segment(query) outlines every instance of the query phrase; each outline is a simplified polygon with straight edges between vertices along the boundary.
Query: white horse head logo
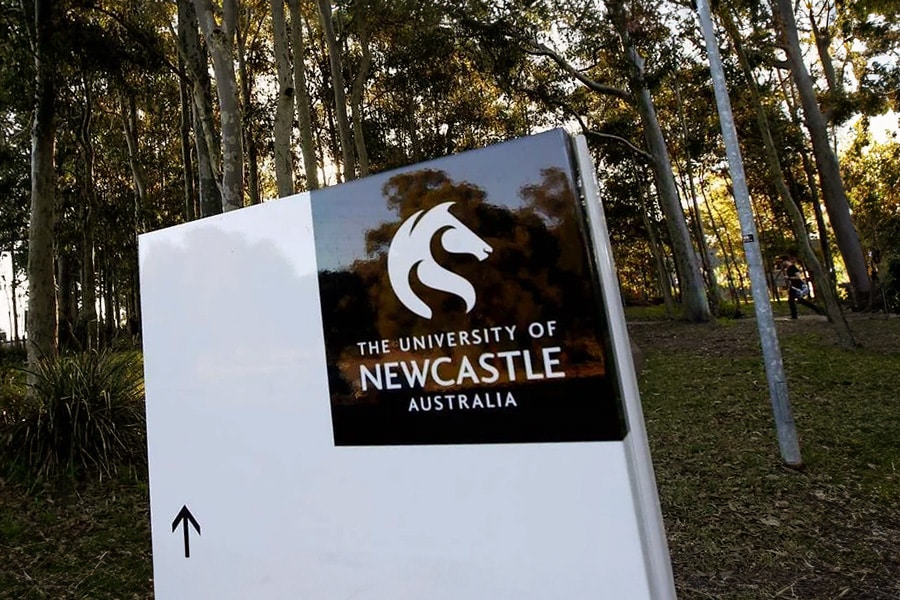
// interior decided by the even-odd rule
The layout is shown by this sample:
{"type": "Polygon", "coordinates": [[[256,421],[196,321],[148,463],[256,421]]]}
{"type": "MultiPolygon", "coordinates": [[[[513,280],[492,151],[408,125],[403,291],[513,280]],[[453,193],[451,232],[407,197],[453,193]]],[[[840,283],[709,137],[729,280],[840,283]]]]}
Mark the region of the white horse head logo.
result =
{"type": "Polygon", "coordinates": [[[474,255],[479,261],[485,260],[494,249],[449,212],[453,202],[445,202],[425,211],[419,210],[404,221],[392,239],[388,252],[388,275],[396,296],[410,311],[429,320],[432,316],[432,309],[411,289],[410,276],[414,269],[420,282],[429,288],[453,294],[465,301],[466,312],[470,312],[475,304],[476,294],[473,285],[461,276],[439,265],[431,254],[431,240],[437,235],[444,249],[450,253],[474,255]]]}

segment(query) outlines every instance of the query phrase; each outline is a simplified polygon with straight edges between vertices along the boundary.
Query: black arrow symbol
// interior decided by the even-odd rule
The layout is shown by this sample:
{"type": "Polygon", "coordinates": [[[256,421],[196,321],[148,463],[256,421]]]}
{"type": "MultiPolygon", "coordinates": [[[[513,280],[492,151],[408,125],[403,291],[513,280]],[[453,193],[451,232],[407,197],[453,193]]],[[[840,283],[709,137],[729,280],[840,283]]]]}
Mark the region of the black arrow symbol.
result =
{"type": "Polygon", "coordinates": [[[190,523],[196,531],[199,536],[201,532],[201,527],[185,504],[176,517],[172,524],[172,533],[176,530],[179,524],[183,525],[184,544],[185,552],[185,558],[190,558],[189,532],[188,523],[190,523]]]}

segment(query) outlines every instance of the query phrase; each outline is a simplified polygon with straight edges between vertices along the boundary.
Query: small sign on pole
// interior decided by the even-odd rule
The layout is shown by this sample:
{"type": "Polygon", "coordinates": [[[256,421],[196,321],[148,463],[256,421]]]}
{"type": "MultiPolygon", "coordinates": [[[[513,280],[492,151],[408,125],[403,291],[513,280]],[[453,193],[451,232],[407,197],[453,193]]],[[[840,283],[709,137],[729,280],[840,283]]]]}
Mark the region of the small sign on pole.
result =
{"type": "Polygon", "coordinates": [[[157,599],[193,598],[426,599],[674,598],[671,572],[622,311],[587,146],[557,130],[147,234],[140,241],[155,590],[157,599]]]}

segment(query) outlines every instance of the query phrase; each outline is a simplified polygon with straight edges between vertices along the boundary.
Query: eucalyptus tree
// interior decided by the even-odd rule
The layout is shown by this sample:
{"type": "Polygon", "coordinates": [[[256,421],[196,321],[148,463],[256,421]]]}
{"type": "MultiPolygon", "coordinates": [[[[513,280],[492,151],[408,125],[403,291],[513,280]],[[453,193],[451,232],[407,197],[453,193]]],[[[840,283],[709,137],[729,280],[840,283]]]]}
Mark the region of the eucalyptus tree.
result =
{"type": "Polygon", "coordinates": [[[31,207],[29,223],[27,278],[29,283],[27,332],[28,342],[28,364],[35,365],[41,358],[54,356],[57,351],[56,299],[54,261],[54,237],[56,190],[54,167],[54,149],[56,137],[56,64],[59,58],[55,51],[58,44],[61,11],[62,7],[52,0],[34,0],[33,13],[24,16],[31,34],[31,47],[34,58],[34,113],[31,138],[31,207]]]}
{"type": "Polygon", "coordinates": [[[264,30],[265,20],[258,17],[265,13],[264,0],[245,0],[240,6],[238,25],[236,29],[236,56],[239,80],[239,94],[242,110],[242,120],[244,159],[244,165],[246,170],[245,191],[251,204],[258,204],[262,201],[261,188],[262,171],[260,167],[260,149],[263,144],[263,135],[268,138],[267,133],[273,129],[264,106],[257,99],[257,80],[261,77],[259,71],[268,72],[268,61],[262,58],[269,53],[266,47],[270,38],[264,30]]]}
{"type": "Polygon", "coordinates": [[[653,37],[655,7],[634,3],[627,7],[621,0],[607,1],[605,12],[601,12],[595,3],[573,0],[566,2],[528,2],[526,7],[513,2],[505,3],[505,10],[480,7],[483,15],[494,21],[490,30],[500,30],[507,43],[514,42],[534,57],[548,57],[568,76],[595,94],[624,103],[637,114],[650,161],[653,178],[667,227],[682,296],[683,316],[692,321],[708,321],[711,317],[710,307],[697,255],[694,249],[674,177],[672,164],[664,134],[658,118],[644,59],[639,49],[640,37],[645,41],[653,37]],[[554,30],[569,45],[566,52],[554,48],[548,23],[550,18],[556,19],[554,30]],[[617,40],[616,47],[601,45],[611,39],[617,40]],[[607,60],[604,65],[597,60],[601,55],[607,60]],[[614,37],[598,35],[602,31],[614,37]]]}
{"type": "Polygon", "coordinates": [[[235,71],[235,40],[237,33],[239,0],[223,0],[222,5],[214,5],[213,0],[194,0],[195,10],[209,50],[215,75],[221,129],[222,151],[222,209],[226,212],[243,206],[244,181],[243,172],[244,155],[243,144],[243,125],[239,93],[235,71]]]}
{"type": "Polygon", "coordinates": [[[855,347],[857,343],[842,311],[830,277],[815,253],[811,245],[805,219],[786,182],[779,154],[769,125],[769,121],[750,61],[744,49],[743,39],[736,22],[728,8],[719,5],[719,17],[732,43],[734,53],[738,59],[744,78],[742,89],[746,90],[756,113],[757,126],[762,139],[769,177],[777,192],[787,213],[804,264],[810,271],[816,286],[817,295],[823,300],[828,318],[833,324],[842,344],[847,347],[855,347]]]}
{"type": "Polygon", "coordinates": [[[304,29],[304,18],[300,8],[300,0],[287,0],[290,17],[290,23],[289,32],[293,73],[294,93],[298,123],[299,137],[303,161],[307,189],[312,190],[319,188],[318,162],[315,151],[311,99],[307,83],[306,44],[303,33],[304,29]]]}
{"type": "Polygon", "coordinates": [[[294,191],[292,158],[291,153],[291,134],[294,111],[294,86],[284,0],[270,0],[272,31],[272,37],[278,87],[277,103],[274,124],[274,166],[279,196],[288,196],[294,191]]]}
{"type": "Polygon", "coordinates": [[[358,163],[360,176],[368,176],[370,170],[368,152],[364,130],[363,97],[373,61],[371,43],[371,38],[373,31],[373,18],[384,10],[383,2],[379,0],[359,0],[352,3],[349,12],[349,26],[355,35],[359,53],[355,75],[352,82],[349,102],[353,117],[352,122],[354,146],[358,163]]]}
{"type": "Polygon", "coordinates": [[[346,82],[344,75],[341,50],[334,28],[334,17],[330,0],[317,0],[319,15],[329,61],[334,111],[339,138],[343,176],[345,182],[356,178],[356,162],[353,146],[353,138],[347,113],[346,82]]]}
{"type": "Polygon", "coordinates": [[[866,259],[858,234],[852,220],[849,204],[841,176],[839,163],[829,141],[825,119],[820,108],[814,84],[804,61],[797,28],[793,5],[790,0],[774,0],[775,20],[781,34],[788,65],[802,104],[805,123],[810,137],[824,200],[829,217],[849,278],[856,306],[866,306],[870,301],[872,287],[867,268],[866,259]]]}
{"type": "Polygon", "coordinates": [[[219,132],[214,123],[212,95],[212,82],[208,70],[208,49],[199,34],[199,23],[195,7],[192,0],[177,0],[177,35],[178,49],[184,68],[185,75],[191,82],[191,94],[190,119],[194,135],[194,142],[197,162],[200,216],[222,213],[222,182],[220,170],[221,144],[219,132]]]}

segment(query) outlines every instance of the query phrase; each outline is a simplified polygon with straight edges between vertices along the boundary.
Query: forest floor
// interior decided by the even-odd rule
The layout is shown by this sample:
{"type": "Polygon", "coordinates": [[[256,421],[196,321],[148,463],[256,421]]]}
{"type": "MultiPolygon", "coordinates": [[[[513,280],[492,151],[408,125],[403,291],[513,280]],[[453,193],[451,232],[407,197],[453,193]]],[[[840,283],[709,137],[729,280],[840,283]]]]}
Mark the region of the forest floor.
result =
{"type": "Polygon", "coordinates": [[[747,319],[700,326],[674,322],[635,322],[629,327],[632,340],[644,351],[645,363],[639,378],[648,432],[679,597],[683,600],[713,598],[725,600],[776,598],[871,600],[900,599],[900,318],[879,315],[850,315],[851,326],[862,348],[842,350],[830,325],[820,316],[775,319],[804,463],[802,471],[784,468],[780,459],[755,321],[747,319]]]}
{"type": "MultiPolygon", "coordinates": [[[[900,598],[900,318],[877,315],[852,315],[851,325],[863,347],[844,351],[826,321],[818,317],[802,317],[798,321],[776,320],[805,467],[799,471],[781,466],[754,320],[746,319],[699,325],[649,319],[631,312],[630,334],[646,357],[639,381],[679,598],[737,600],[792,598],[815,600],[895,600],[900,598]]],[[[147,475],[132,474],[101,482],[27,486],[12,480],[0,480],[0,599],[148,599],[153,598],[147,475]]]]}

